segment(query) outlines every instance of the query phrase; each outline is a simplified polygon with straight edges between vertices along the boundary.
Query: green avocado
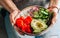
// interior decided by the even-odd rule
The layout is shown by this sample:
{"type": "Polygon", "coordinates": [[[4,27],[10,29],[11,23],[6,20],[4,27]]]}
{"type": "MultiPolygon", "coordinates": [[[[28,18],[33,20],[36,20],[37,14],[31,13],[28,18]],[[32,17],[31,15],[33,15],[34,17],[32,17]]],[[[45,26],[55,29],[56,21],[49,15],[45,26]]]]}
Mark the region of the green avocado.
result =
{"type": "Polygon", "coordinates": [[[34,31],[32,32],[37,33],[38,33],[42,31],[43,30],[45,30],[48,26],[40,19],[36,20],[38,19],[33,19],[31,23],[31,27],[32,27],[34,31]]]}

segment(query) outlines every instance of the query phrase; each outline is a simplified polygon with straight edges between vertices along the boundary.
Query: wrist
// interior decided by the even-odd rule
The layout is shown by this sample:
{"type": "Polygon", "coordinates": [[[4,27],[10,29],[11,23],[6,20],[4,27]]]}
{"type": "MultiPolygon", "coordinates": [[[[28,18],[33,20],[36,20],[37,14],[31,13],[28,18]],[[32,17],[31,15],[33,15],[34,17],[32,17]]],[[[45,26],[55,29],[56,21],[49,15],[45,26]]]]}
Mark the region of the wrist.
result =
{"type": "Polygon", "coordinates": [[[51,11],[55,11],[53,12],[57,13],[59,12],[59,8],[56,6],[51,6],[47,8],[51,11]]]}
{"type": "Polygon", "coordinates": [[[11,13],[15,12],[13,11],[18,11],[18,9],[12,9],[8,11],[11,13]]]}
{"type": "Polygon", "coordinates": [[[13,13],[15,13],[15,11],[20,12],[20,10],[16,9],[14,10],[10,10],[10,14],[13,13]]]}

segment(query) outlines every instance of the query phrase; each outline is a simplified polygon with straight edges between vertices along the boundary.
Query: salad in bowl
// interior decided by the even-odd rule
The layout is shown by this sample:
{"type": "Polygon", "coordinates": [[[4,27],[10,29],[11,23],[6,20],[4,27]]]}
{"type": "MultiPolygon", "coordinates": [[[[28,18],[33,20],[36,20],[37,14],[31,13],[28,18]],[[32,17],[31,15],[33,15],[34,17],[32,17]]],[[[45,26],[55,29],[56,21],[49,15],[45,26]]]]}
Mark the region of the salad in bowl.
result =
{"type": "Polygon", "coordinates": [[[46,33],[52,26],[52,20],[54,16],[54,12],[53,11],[49,11],[48,9],[41,7],[43,6],[39,6],[35,5],[37,6],[30,6],[22,10],[17,17],[16,21],[14,26],[18,28],[17,30],[15,27],[15,29],[19,34],[18,30],[23,32],[24,33],[28,35],[35,35],[33,36],[37,35],[41,35],[46,33]]]}

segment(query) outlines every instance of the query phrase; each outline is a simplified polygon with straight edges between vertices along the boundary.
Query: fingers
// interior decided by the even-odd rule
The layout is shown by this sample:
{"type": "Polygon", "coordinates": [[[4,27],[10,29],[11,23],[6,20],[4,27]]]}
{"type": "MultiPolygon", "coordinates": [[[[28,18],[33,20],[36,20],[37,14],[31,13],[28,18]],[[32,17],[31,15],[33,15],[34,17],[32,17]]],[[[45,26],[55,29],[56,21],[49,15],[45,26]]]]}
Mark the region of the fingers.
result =
{"type": "Polygon", "coordinates": [[[57,18],[58,9],[55,7],[54,8],[52,7],[47,9],[51,12],[53,11],[53,13],[52,24],[54,24],[56,22],[57,18]]]}
{"type": "Polygon", "coordinates": [[[56,19],[57,15],[55,12],[53,15],[52,22],[53,25],[55,23],[57,18],[56,19]]]}
{"type": "Polygon", "coordinates": [[[20,17],[20,11],[17,11],[19,12],[15,15],[14,19],[16,22],[16,19],[20,17]]]}
{"type": "Polygon", "coordinates": [[[13,25],[15,24],[15,17],[17,16],[18,12],[19,11],[15,11],[11,13],[10,16],[10,20],[13,25]]]}
{"type": "Polygon", "coordinates": [[[12,15],[8,16],[10,17],[10,21],[12,25],[14,25],[11,17],[12,17],[12,15]]]}

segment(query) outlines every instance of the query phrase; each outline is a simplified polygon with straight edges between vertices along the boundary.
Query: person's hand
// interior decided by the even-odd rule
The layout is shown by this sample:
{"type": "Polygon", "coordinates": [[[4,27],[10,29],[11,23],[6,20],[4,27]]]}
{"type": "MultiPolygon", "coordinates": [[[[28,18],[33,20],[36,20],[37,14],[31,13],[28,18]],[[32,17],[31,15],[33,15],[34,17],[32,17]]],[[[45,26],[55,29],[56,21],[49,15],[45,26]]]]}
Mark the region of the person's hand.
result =
{"type": "Polygon", "coordinates": [[[10,20],[14,28],[22,35],[24,35],[24,33],[20,31],[21,30],[17,27],[16,26],[15,24],[16,20],[19,16],[18,16],[20,12],[19,10],[17,10],[13,11],[10,15],[10,20]]]}
{"type": "Polygon", "coordinates": [[[10,20],[12,24],[13,25],[14,25],[17,18],[17,14],[18,15],[20,11],[19,10],[15,10],[11,13],[10,14],[10,20]]]}
{"type": "Polygon", "coordinates": [[[56,22],[57,18],[58,8],[54,6],[49,7],[48,9],[51,13],[51,11],[55,12],[53,13],[52,24],[54,24],[56,22]]]}
{"type": "Polygon", "coordinates": [[[48,9],[51,13],[51,11],[55,12],[53,14],[52,23],[53,25],[56,21],[57,19],[58,9],[59,11],[57,4],[58,6],[58,0],[50,0],[50,5],[49,3],[48,9]]]}

